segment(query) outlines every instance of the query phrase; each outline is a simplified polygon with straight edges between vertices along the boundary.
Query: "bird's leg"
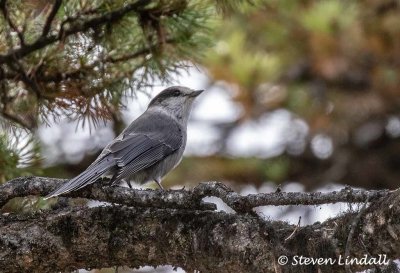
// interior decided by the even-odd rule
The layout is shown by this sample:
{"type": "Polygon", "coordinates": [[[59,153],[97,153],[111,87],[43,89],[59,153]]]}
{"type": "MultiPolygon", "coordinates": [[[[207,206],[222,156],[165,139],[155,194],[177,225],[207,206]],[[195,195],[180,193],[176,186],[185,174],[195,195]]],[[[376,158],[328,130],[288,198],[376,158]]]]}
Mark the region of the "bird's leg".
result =
{"type": "Polygon", "coordinates": [[[158,178],[158,179],[153,180],[157,183],[161,190],[164,190],[163,186],[161,184],[161,179],[158,178]]]}
{"type": "Polygon", "coordinates": [[[131,181],[129,180],[122,180],[126,182],[126,183],[129,187],[131,190],[133,188],[131,184],[131,181]]]}
{"type": "Polygon", "coordinates": [[[118,185],[118,182],[115,181],[118,175],[118,173],[115,173],[110,180],[111,186],[112,187],[114,187],[118,185]]]}

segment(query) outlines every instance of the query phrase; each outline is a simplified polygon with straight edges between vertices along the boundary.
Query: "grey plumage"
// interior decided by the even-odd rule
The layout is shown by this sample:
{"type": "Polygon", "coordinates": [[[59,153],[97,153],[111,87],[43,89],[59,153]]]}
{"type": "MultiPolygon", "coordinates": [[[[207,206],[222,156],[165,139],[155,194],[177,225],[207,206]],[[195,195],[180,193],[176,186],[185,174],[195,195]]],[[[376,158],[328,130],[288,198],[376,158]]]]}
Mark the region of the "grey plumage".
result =
{"type": "Polygon", "coordinates": [[[115,184],[124,179],[132,180],[141,184],[152,180],[157,182],[161,188],[161,181],[162,177],[175,167],[181,160],[186,144],[186,137],[187,123],[193,100],[203,91],[196,91],[185,87],[175,86],[164,90],[151,101],[146,111],[129,125],[123,132],[108,145],[103,150],[96,160],[83,172],[74,178],[70,180],[48,195],[46,199],[79,189],[94,182],[101,177],[105,175],[112,175],[111,182],[115,184]]]}

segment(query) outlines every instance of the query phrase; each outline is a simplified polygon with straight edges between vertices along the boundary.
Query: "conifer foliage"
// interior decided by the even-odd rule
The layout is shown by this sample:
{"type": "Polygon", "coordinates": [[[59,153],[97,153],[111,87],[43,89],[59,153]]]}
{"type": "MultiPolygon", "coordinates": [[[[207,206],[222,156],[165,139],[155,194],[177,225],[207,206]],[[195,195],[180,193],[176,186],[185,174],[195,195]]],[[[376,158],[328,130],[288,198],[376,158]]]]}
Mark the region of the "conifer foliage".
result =
{"type": "MultiPolygon", "coordinates": [[[[61,117],[87,122],[91,125],[97,125],[99,121],[110,119],[117,114],[122,105],[122,97],[133,95],[144,86],[151,86],[155,78],[168,81],[170,76],[186,66],[188,61],[196,61],[204,50],[210,43],[210,20],[215,14],[217,2],[176,0],[161,1],[143,0],[124,1],[120,0],[58,0],[50,1],[36,0],[20,1],[0,0],[0,119],[2,131],[0,137],[0,181],[16,175],[15,169],[22,165],[19,150],[21,145],[10,145],[10,136],[15,140],[15,131],[29,138],[40,124],[56,121],[61,117]]],[[[28,149],[37,151],[33,142],[29,140],[28,149]]],[[[40,158],[36,155],[30,158],[40,158]]]]}

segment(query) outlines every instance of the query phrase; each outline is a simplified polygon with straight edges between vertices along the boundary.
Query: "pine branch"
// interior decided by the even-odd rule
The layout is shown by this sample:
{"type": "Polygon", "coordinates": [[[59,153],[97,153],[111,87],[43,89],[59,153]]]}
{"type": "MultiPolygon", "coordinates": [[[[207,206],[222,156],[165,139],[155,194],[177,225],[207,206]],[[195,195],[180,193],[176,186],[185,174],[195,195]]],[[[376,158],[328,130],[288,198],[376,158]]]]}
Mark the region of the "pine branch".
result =
{"type": "Polygon", "coordinates": [[[20,45],[21,47],[25,46],[25,40],[23,34],[14,23],[11,19],[8,11],[7,4],[7,0],[1,0],[0,3],[0,8],[5,19],[11,29],[16,32],[18,37],[20,41],[20,45]]]}
{"type": "MultiPolygon", "coordinates": [[[[80,32],[84,32],[90,29],[118,20],[125,15],[130,12],[139,12],[143,10],[145,6],[149,4],[152,0],[139,0],[133,3],[128,4],[121,8],[113,11],[111,11],[83,22],[77,22],[73,21],[69,23],[70,27],[66,29],[62,28],[58,34],[54,34],[46,36],[41,35],[36,41],[31,44],[23,45],[18,48],[13,50],[9,53],[0,55],[0,64],[8,63],[13,61],[16,59],[20,59],[30,54],[35,51],[43,48],[60,40],[72,35],[80,32]]],[[[76,21],[80,21],[77,18],[76,21]]]]}
{"type": "Polygon", "coordinates": [[[35,128],[30,127],[32,126],[31,125],[21,118],[15,115],[8,113],[6,109],[4,107],[2,111],[1,110],[1,115],[5,118],[17,124],[23,128],[27,129],[31,131],[35,128]]]}
{"type": "Polygon", "coordinates": [[[51,28],[52,23],[58,11],[61,6],[62,2],[62,0],[55,0],[55,2],[46,20],[42,33],[42,37],[45,37],[49,32],[51,28]]]}
{"type": "Polygon", "coordinates": [[[115,109],[100,102],[121,101],[122,95],[135,90],[142,84],[141,79],[147,83],[157,77],[165,79],[172,73],[177,73],[177,68],[183,68],[181,61],[191,59],[192,55],[184,50],[190,47],[194,53],[200,45],[197,33],[188,33],[189,26],[204,31],[206,26],[194,25],[195,21],[204,20],[210,15],[201,12],[202,7],[184,5],[179,2],[149,5],[152,1],[139,0],[123,6],[118,4],[110,8],[102,2],[97,8],[90,5],[89,9],[79,10],[73,5],[69,8],[68,3],[59,1],[55,2],[38,34],[33,42],[24,46],[19,46],[0,56],[0,65],[4,62],[3,71],[0,75],[0,80],[7,83],[9,90],[4,90],[9,94],[27,92],[29,96],[21,96],[3,106],[8,109],[17,109],[7,113],[24,117],[26,108],[14,107],[26,103],[34,103],[36,111],[34,119],[45,121],[50,117],[61,114],[73,119],[81,119],[96,124],[99,119],[105,120],[111,117],[115,109]],[[160,39],[147,40],[140,19],[144,16],[148,16],[157,21],[159,28],[163,28],[164,36],[160,39]],[[63,21],[58,17],[61,6],[68,17],[63,21]],[[144,73],[134,74],[139,68],[143,68],[144,73]],[[15,87],[23,81],[22,90],[15,87]],[[60,42],[60,46],[49,46],[60,42]],[[183,25],[177,29],[176,24],[183,25]],[[57,24],[59,31],[55,31],[57,24]],[[105,95],[108,99],[104,100],[105,95]]]}
{"type": "MultiPolygon", "coordinates": [[[[96,61],[89,65],[80,68],[74,71],[62,72],[63,73],[58,72],[53,74],[47,75],[36,75],[36,80],[42,82],[59,82],[64,80],[73,79],[77,79],[81,77],[85,70],[90,70],[99,65],[100,64],[105,65],[103,64],[113,63],[113,64],[121,62],[125,62],[133,60],[151,53],[159,46],[155,44],[153,45],[139,50],[129,54],[118,56],[109,56],[103,59],[96,61]]],[[[14,77],[18,78],[20,75],[16,73],[14,74],[10,74],[5,75],[9,78],[13,78],[14,77]]],[[[165,42],[168,44],[175,44],[175,39],[169,39],[165,42]]]]}

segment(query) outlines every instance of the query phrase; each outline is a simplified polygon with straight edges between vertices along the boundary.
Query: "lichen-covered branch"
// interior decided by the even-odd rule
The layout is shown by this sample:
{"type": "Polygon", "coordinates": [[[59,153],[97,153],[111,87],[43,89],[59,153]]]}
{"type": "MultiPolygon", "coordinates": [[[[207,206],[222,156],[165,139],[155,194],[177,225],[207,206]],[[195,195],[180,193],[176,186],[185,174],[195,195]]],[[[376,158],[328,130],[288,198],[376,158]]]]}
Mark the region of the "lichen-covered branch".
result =
{"type": "MultiPolygon", "coordinates": [[[[295,256],[334,258],[347,253],[352,257],[362,257],[367,254],[373,256],[384,254],[391,259],[400,259],[400,193],[396,192],[386,193],[385,198],[373,198],[361,215],[357,212],[348,213],[327,221],[307,226],[298,227],[282,222],[262,219],[253,213],[229,213],[198,209],[191,207],[174,209],[171,201],[164,200],[166,208],[113,205],[92,208],[84,207],[72,207],[26,215],[1,215],[0,220],[0,267],[7,272],[50,272],[71,270],[79,268],[98,268],[122,265],[133,267],[148,265],[153,266],[167,264],[182,267],[189,272],[196,270],[203,272],[315,272],[345,272],[345,267],[341,265],[291,265],[295,256]],[[283,266],[278,264],[277,259],[282,255],[288,256],[289,263],[283,266]],[[353,232],[351,249],[345,249],[350,231],[353,232]],[[359,224],[351,228],[356,216],[359,224]]],[[[28,192],[41,195],[51,191],[54,186],[65,181],[43,178],[19,178],[1,187],[0,196],[8,195],[2,202],[14,195],[25,196],[28,192]]],[[[127,189],[125,199],[131,193],[137,192],[138,204],[145,201],[144,195],[156,203],[169,194],[172,201],[180,195],[184,201],[187,196],[184,190],[176,191],[167,191],[158,195],[148,194],[155,191],[138,191],[127,189]]],[[[205,194],[204,189],[221,187],[224,191],[224,185],[206,182],[193,191],[192,196],[205,194]]],[[[76,193],[76,196],[95,196],[101,190],[101,186],[76,193]]],[[[112,195],[122,194],[122,188],[104,188],[112,195]]],[[[373,267],[369,265],[356,266],[352,265],[351,269],[358,270],[373,267]]]]}
{"type": "MultiPolygon", "coordinates": [[[[195,196],[187,190],[170,190],[166,191],[154,190],[133,190],[128,188],[107,186],[107,181],[100,181],[89,186],[82,190],[69,193],[62,196],[76,197],[80,197],[124,205],[138,207],[154,207],[163,208],[186,209],[208,209],[215,210],[215,204],[201,203],[202,196],[195,196]]],[[[0,186],[0,208],[10,200],[16,197],[23,197],[31,195],[45,196],[66,181],[65,179],[60,179],[40,177],[21,177],[12,180],[0,186]]]]}
{"type": "MultiPolygon", "coordinates": [[[[271,205],[275,206],[288,205],[316,205],[341,202],[351,202],[356,203],[361,202],[372,201],[389,195],[391,191],[383,190],[355,190],[347,187],[339,191],[325,193],[317,192],[308,193],[292,192],[282,192],[251,194],[243,197],[221,183],[213,182],[201,183],[192,190],[170,190],[166,191],[152,190],[132,190],[127,188],[117,187],[107,187],[107,180],[101,183],[97,183],[82,190],[64,196],[79,197],[132,206],[151,207],[172,208],[179,209],[183,208],[198,209],[201,207],[210,209],[212,206],[200,203],[203,197],[210,196],[219,197],[228,205],[237,212],[249,212],[255,207],[271,205]]],[[[45,196],[67,180],[59,179],[40,177],[21,177],[10,181],[0,187],[0,207],[13,198],[18,197],[24,197],[30,195],[36,195],[45,196]]]]}
{"type": "Polygon", "coordinates": [[[259,220],[255,218],[214,212],[181,210],[132,208],[117,206],[91,208],[76,208],[63,211],[41,213],[33,217],[9,216],[0,218],[0,267],[8,272],[49,272],[66,271],[81,268],[99,268],[120,265],[135,267],[146,265],[154,266],[168,264],[182,267],[193,272],[195,268],[201,272],[258,272],[262,268],[271,268],[272,250],[267,229],[264,229],[259,220]]]}
{"type": "Polygon", "coordinates": [[[313,192],[309,193],[293,192],[282,192],[251,194],[246,196],[242,196],[220,183],[210,182],[212,183],[203,183],[194,189],[194,193],[201,196],[214,196],[220,198],[232,208],[238,212],[247,212],[258,206],[271,206],[294,205],[317,205],[344,202],[349,202],[353,203],[364,202],[368,200],[374,200],[388,195],[391,192],[387,190],[373,190],[369,191],[365,190],[355,190],[349,187],[347,187],[339,191],[327,192],[313,192]]]}

